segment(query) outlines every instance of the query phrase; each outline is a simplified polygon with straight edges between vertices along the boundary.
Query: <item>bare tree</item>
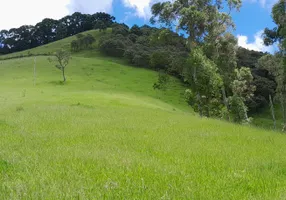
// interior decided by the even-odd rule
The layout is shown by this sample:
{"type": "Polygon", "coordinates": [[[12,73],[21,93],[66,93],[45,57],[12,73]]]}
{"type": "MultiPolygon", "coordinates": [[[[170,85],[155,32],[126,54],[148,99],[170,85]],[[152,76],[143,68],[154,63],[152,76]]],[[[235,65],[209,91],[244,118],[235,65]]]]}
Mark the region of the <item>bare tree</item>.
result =
{"type": "Polygon", "coordinates": [[[65,69],[69,63],[69,62],[71,58],[71,56],[69,52],[62,49],[58,51],[54,54],[54,58],[51,58],[47,59],[51,62],[55,62],[56,63],[55,67],[62,71],[63,81],[64,82],[66,82],[65,71],[65,69]]]}

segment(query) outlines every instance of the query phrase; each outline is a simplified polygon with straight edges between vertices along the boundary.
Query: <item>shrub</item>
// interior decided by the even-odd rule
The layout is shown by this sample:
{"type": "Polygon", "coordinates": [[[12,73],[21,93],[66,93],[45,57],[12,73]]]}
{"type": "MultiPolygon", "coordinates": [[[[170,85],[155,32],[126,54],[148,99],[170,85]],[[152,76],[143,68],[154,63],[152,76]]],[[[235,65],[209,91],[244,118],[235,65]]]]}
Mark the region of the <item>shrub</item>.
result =
{"type": "Polygon", "coordinates": [[[156,51],[153,53],[152,54],[150,58],[150,64],[152,68],[157,69],[166,69],[169,65],[170,61],[171,62],[169,58],[170,53],[166,51],[162,50],[160,51],[156,51]]]}
{"type": "Polygon", "coordinates": [[[105,54],[109,56],[122,57],[123,57],[125,50],[125,45],[123,41],[116,39],[109,39],[102,41],[99,46],[100,51],[105,54]]]}
{"type": "Polygon", "coordinates": [[[114,24],[112,27],[112,33],[115,35],[119,34],[125,36],[127,36],[129,33],[129,27],[127,25],[123,24],[114,24]]]}

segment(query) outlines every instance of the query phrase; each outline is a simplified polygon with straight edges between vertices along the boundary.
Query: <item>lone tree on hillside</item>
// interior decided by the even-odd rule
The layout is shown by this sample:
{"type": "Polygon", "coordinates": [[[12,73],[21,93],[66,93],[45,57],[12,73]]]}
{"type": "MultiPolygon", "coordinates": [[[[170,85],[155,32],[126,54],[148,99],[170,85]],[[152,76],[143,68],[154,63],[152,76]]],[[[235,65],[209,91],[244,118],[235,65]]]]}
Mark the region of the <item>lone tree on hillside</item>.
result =
{"type": "Polygon", "coordinates": [[[53,62],[56,63],[55,66],[57,68],[62,71],[63,81],[64,82],[66,82],[65,71],[65,69],[69,63],[69,60],[70,62],[71,57],[70,53],[62,49],[58,51],[54,54],[54,58],[48,58],[49,62],[53,62]]]}

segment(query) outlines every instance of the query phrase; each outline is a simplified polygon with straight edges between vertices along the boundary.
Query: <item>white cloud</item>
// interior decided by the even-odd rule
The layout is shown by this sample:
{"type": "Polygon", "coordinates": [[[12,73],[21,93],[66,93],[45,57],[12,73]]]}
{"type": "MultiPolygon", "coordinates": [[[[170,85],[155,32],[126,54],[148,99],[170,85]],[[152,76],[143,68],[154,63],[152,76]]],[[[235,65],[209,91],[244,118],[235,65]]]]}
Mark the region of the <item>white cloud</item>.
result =
{"type": "Polygon", "coordinates": [[[79,12],[80,12],[88,14],[93,14],[97,12],[111,12],[113,0],[70,0],[70,4],[68,6],[70,13],[79,12]]]}
{"type": "Polygon", "coordinates": [[[278,0],[243,0],[246,2],[255,3],[259,3],[261,7],[269,9],[271,9],[274,4],[278,2],[278,0]]]}
{"type": "Polygon", "coordinates": [[[250,42],[248,41],[248,37],[243,35],[239,35],[237,36],[238,40],[238,45],[245,48],[250,50],[266,52],[273,53],[275,50],[274,46],[265,46],[263,42],[263,38],[262,37],[263,31],[258,31],[254,36],[254,42],[250,42]]]}
{"type": "MultiPolygon", "coordinates": [[[[159,2],[163,2],[168,0],[121,0],[124,4],[125,7],[131,8],[135,9],[136,12],[135,15],[142,18],[147,19],[151,16],[151,7],[154,3],[159,2]]],[[[253,3],[258,3],[264,8],[271,10],[272,6],[279,0],[243,0],[253,3]]]]}
{"type": "Polygon", "coordinates": [[[101,11],[111,12],[112,8],[112,4],[113,0],[0,0],[1,4],[0,17],[1,20],[0,25],[0,30],[5,29],[15,28],[19,27],[23,25],[34,25],[42,20],[42,19],[47,18],[59,19],[63,17],[76,11],[79,11],[85,13],[93,13],[101,11]]]}
{"type": "MultiPolygon", "coordinates": [[[[94,13],[100,11],[108,12],[111,13],[113,0],[70,0],[70,4],[68,6],[70,13],[72,13],[76,11],[79,11],[83,13],[94,13]]],[[[141,18],[148,19],[151,15],[151,6],[154,1],[156,2],[159,0],[121,0],[121,1],[126,8],[130,8],[135,10],[135,13],[129,12],[127,12],[129,18],[131,16],[136,16],[141,18]]]]}
{"type": "Polygon", "coordinates": [[[67,4],[69,3],[69,0],[0,0],[1,4],[0,19],[1,19],[0,26],[0,30],[5,29],[15,28],[24,25],[34,25],[40,21],[45,18],[51,18],[58,19],[68,14],[67,4]]]}
{"type": "Polygon", "coordinates": [[[150,16],[151,12],[150,10],[151,6],[151,4],[152,0],[123,0],[123,2],[126,7],[133,8],[136,10],[136,14],[138,17],[145,18],[145,19],[150,16]]]}

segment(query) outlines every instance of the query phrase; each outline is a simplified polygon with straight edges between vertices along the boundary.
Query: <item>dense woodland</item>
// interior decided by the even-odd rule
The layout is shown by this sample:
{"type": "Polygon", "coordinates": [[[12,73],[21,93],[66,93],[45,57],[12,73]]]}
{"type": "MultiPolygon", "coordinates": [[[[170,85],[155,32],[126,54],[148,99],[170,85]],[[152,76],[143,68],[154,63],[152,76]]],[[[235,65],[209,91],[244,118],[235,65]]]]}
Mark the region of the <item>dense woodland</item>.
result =
{"type": "MultiPolygon", "coordinates": [[[[129,27],[124,24],[116,23],[114,17],[105,13],[98,13],[91,15],[76,13],[58,20],[46,19],[34,26],[24,26],[0,32],[0,42],[2,46],[0,53],[5,54],[24,50],[39,46],[77,34],[77,39],[71,43],[71,50],[75,52],[85,49],[96,48],[105,55],[122,58],[126,60],[132,65],[158,71],[158,82],[154,84],[154,89],[166,89],[169,75],[176,76],[189,88],[186,92],[186,100],[201,116],[221,118],[240,123],[251,123],[248,113],[256,113],[270,104],[273,109],[272,102],[280,102],[284,115],[284,120],[286,125],[286,75],[284,74],[283,59],[285,55],[285,6],[281,0],[274,6],[272,15],[277,27],[272,30],[265,28],[265,45],[279,43],[280,51],[273,55],[260,52],[251,51],[238,47],[237,40],[229,31],[234,25],[229,14],[223,13],[222,1],[208,2],[195,1],[191,4],[186,4],[177,0],[173,2],[156,3],[152,8],[152,24],[161,24],[165,28],[158,28],[145,25],[140,27],[136,25],[129,27]],[[78,34],[91,29],[98,29],[106,33],[100,38],[94,38],[90,35],[78,34]],[[98,47],[92,46],[97,39],[98,47]],[[107,32],[107,28],[112,28],[112,33],[107,32]],[[179,31],[185,34],[178,35],[179,31]],[[176,32],[172,31],[176,27],[176,32]]],[[[238,10],[241,5],[240,1],[231,0],[228,7],[229,11],[238,10]]],[[[272,113],[275,122],[274,109],[272,113]]]]}
{"type": "Polygon", "coordinates": [[[114,22],[115,18],[109,14],[103,13],[97,13],[92,15],[86,14],[82,14],[77,12],[72,15],[69,15],[59,20],[56,20],[47,18],[38,23],[34,26],[29,25],[25,25],[18,28],[13,28],[9,30],[4,30],[0,31],[0,44],[2,44],[3,48],[0,48],[0,54],[5,54],[25,50],[32,48],[50,43],[85,31],[99,28],[104,29],[111,26],[114,22]]]}

